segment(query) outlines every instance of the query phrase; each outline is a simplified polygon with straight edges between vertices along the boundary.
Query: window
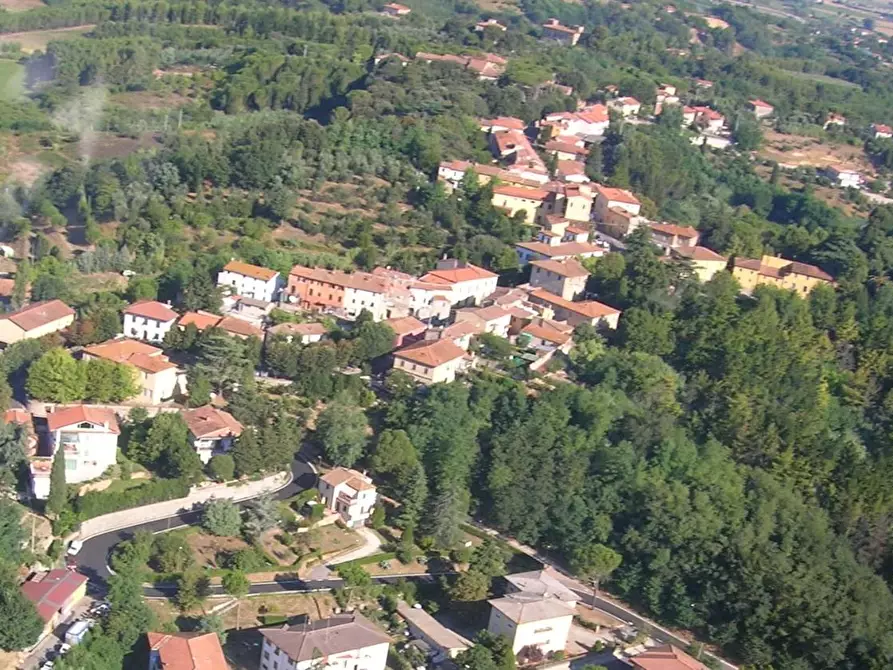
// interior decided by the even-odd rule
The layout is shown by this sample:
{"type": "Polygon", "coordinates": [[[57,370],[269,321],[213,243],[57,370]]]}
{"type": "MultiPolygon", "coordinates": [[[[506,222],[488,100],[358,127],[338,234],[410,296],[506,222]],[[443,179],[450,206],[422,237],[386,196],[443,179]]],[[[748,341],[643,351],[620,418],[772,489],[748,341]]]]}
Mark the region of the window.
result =
{"type": "Polygon", "coordinates": [[[270,653],[267,649],[267,651],[264,651],[263,655],[265,659],[269,659],[270,657],[270,653]]]}
{"type": "Polygon", "coordinates": [[[90,429],[94,427],[93,426],[92,424],[88,422],[83,422],[79,424],[78,423],[78,428],[86,429],[90,429]]]}
{"type": "Polygon", "coordinates": [[[552,627],[545,627],[543,628],[535,629],[534,634],[538,634],[552,631],[552,627]]]}

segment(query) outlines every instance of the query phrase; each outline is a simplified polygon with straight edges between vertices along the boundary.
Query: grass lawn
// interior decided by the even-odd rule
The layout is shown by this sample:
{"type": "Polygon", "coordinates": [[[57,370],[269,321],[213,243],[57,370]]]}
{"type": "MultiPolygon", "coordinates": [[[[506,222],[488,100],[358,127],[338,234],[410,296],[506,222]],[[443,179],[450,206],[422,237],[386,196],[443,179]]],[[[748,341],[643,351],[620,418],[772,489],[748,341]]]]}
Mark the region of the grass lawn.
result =
{"type": "Polygon", "coordinates": [[[7,101],[17,100],[23,96],[25,89],[24,85],[25,73],[25,67],[15,61],[6,59],[0,59],[0,99],[7,101]]]}

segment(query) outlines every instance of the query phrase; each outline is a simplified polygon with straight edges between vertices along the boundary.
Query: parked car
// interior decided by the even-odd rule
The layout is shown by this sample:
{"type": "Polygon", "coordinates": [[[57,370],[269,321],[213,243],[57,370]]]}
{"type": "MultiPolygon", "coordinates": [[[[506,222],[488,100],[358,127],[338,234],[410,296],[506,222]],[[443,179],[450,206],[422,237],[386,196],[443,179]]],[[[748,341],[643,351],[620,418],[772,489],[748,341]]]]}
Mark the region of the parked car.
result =
{"type": "Polygon", "coordinates": [[[67,552],[68,556],[76,556],[81,550],[83,546],[83,542],[79,540],[73,540],[70,544],[67,552]]]}

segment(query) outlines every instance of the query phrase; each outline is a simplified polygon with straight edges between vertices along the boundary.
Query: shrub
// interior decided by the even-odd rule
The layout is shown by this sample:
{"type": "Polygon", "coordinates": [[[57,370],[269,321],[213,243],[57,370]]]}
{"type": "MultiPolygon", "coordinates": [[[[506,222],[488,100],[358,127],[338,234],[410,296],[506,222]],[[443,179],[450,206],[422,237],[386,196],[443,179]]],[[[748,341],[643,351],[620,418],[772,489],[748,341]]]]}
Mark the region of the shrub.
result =
{"type": "Polygon", "coordinates": [[[189,493],[189,483],[178,479],[156,479],[145,483],[137,487],[118,492],[98,491],[91,492],[74,499],[74,506],[79,520],[87,520],[104,514],[154,503],[184,497],[189,493]]]}

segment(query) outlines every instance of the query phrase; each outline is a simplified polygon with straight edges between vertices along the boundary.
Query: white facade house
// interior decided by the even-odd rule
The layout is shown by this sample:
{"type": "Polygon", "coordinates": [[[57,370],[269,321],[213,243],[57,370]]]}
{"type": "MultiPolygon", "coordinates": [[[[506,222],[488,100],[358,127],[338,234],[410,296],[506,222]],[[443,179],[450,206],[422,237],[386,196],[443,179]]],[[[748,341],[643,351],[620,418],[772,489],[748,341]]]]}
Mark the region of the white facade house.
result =
{"type": "Polygon", "coordinates": [[[449,288],[449,297],[453,305],[462,304],[471,304],[478,305],[497,288],[498,275],[471,264],[452,259],[438,262],[436,269],[421,277],[420,281],[429,284],[435,284],[449,288]]]}
{"type": "Polygon", "coordinates": [[[125,336],[151,342],[161,342],[167,333],[173,326],[178,316],[170,307],[160,302],[147,300],[135,303],[127,307],[123,312],[123,328],[125,336]]]}
{"type": "Polygon", "coordinates": [[[351,528],[362,526],[371,515],[377,499],[377,493],[376,488],[369,477],[355,470],[340,467],[332,470],[319,478],[318,488],[327,508],[340,514],[346,525],[351,528]]]}
{"type": "Polygon", "coordinates": [[[267,302],[275,302],[283,285],[279,272],[266,268],[237,261],[229,261],[217,276],[217,286],[226,287],[234,294],[267,302]]]}
{"type": "Polygon", "coordinates": [[[207,405],[196,409],[187,410],[181,413],[189,431],[189,439],[203,464],[207,464],[213,455],[228,452],[232,447],[236,438],[240,436],[244,429],[242,425],[228,412],[207,405]]]}
{"type": "Polygon", "coordinates": [[[464,308],[456,311],[456,323],[468,322],[476,325],[481,333],[488,333],[504,338],[508,337],[512,314],[509,310],[497,305],[492,305],[487,307],[475,308],[464,308]]]}
{"type": "Polygon", "coordinates": [[[263,643],[261,650],[259,670],[385,670],[390,642],[390,637],[361,615],[356,614],[340,615],[306,624],[262,629],[263,643]]]}
{"type": "Polygon", "coordinates": [[[506,636],[511,642],[515,655],[535,651],[544,655],[564,652],[576,607],[577,595],[557,579],[554,570],[547,569],[507,576],[508,590],[504,597],[490,600],[491,611],[487,630],[494,634],[506,636]]]}
{"type": "Polygon", "coordinates": [[[382,281],[380,286],[371,283],[367,287],[360,283],[354,283],[345,287],[344,291],[343,308],[347,315],[357,318],[363,310],[368,311],[376,322],[386,319],[387,315],[386,287],[382,281]]]}
{"type": "Polygon", "coordinates": [[[40,449],[46,456],[32,460],[31,470],[33,493],[39,499],[47,499],[50,489],[50,466],[57,450],[61,448],[64,453],[66,482],[70,484],[84,482],[101,477],[109,467],[116,463],[117,444],[120,431],[115,414],[112,410],[103,407],[84,405],[76,405],[57,408],[47,416],[47,429],[46,444],[40,449]]]}

